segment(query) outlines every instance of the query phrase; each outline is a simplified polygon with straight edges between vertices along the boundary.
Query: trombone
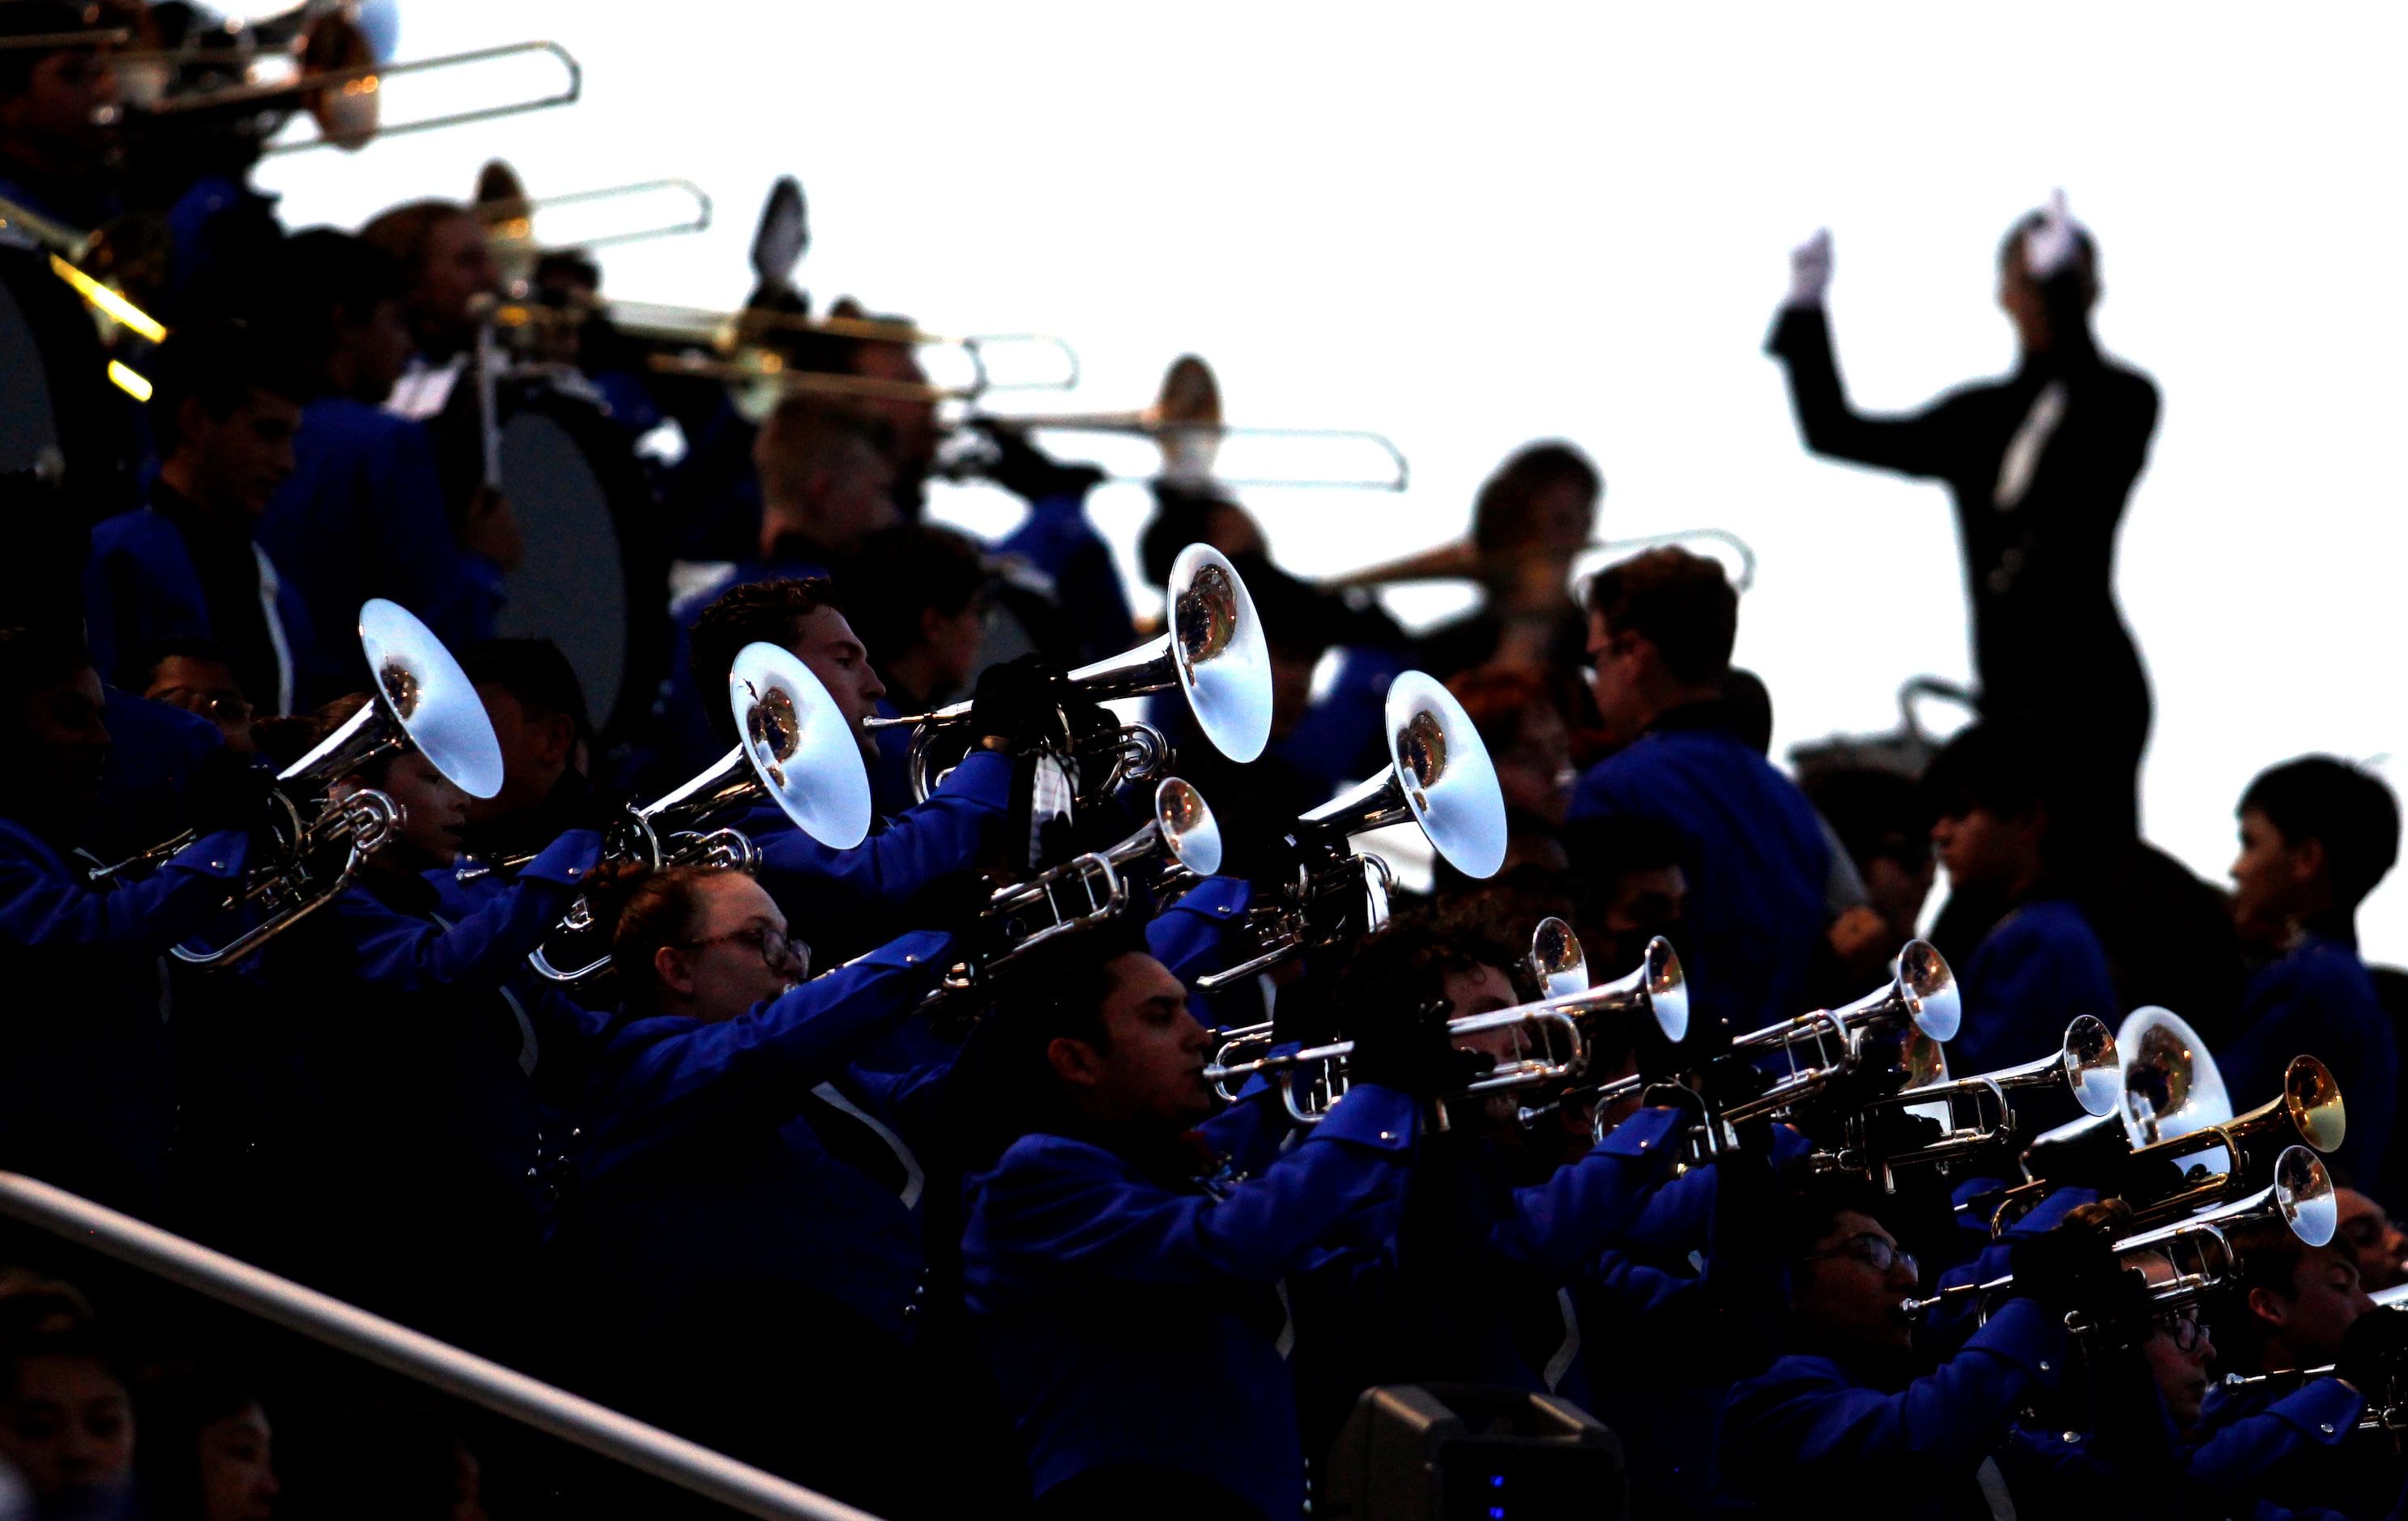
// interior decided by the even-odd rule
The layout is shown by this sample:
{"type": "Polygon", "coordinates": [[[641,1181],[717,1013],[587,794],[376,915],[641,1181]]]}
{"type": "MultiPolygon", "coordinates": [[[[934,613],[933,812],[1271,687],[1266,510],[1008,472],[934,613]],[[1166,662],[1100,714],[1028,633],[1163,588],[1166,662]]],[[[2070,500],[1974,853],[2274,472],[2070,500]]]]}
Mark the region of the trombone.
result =
{"type": "Polygon", "coordinates": [[[1248,912],[1248,926],[1262,951],[1236,966],[1197,979],[1197,989],[1209,994],[1295,957],[1341,942],[1383,923],[1394,875],[1381,856],[1350,854],[1346,843],[1354,836],[1411,820],[1449,864],[1473,879],[1491,877],[1502,865],[1507,843],[1506,811],[1493,764],[1470,717],[1440,682],[1421,671],[1405,671],[1393,680],[1383,706],[1390,767],[1340,796],[1302,815],[1288,839],[1295,854],[1294,875],[1266,895],[1271,901],[1248,912]]]}
{"type": "MultiPolygon", "coordinates": [[[[209,969],[237,962],[322,907],[347,887],[366,859],[388,841],[404,818],[401,806],[382,791],[366,787],[336,799],[330,787],[374,760],[415,750],[470,797],[490,798],[500,790],[504,768],[497,740],[473,686],[441,642],[416,618],[394,602],[372,597],[360,610],[358,630],[373,682],[370,697],[342,726],[276,777],[273,861],[249,870],[231,902],[256,909],[259,919],[220,947],[177,944],[173,955],[187,964],[209,969]],[[320,857],[338,851],[341,859],[329,869],[320,857]]],[[[95,882],[174,854],[196,838],[190,829],[139,855],[91,871],[95,882]]]]}
{"type": "MultiPolygon", "coordinates": [[[[1225,555],[1201,543],[1188,545],[1175,560],[1168,586],[1168,631],[1118,656],[1071,671],[1066,679],[1066,701],[1097,704],[1177,688],[1208,740],[1222,753],[1242,765],[1258,757],[1269,739],[1272,696],[1268,652],[1259,618],[1242,579],[1225,555]]],[[[938,745],[951,757],[967,740],[973,703],[965,700],[920,714],[865,719],[866,729],[912,728],[907,759],[916,799],[925,800],[940,779],[938,745]]],[[[1150,725],[1122,725],[1096,777],[1079,780],[1082,798],[1103,796],[1124,780],[1156,780],[1170,764],[1169,741],[1150,725]]]]}
{"type": "MultiPolygon", "coordinates": [[[[2235,1228],[2279,1220],[2308,1246],[2323,1246],[2331,1241],[2337,1227],[2338,1207],[2329,1175],[2317,1155],[2305,1145],[2287,1145],[2276,1155],[2270,1184],[2235,1200],[2217,1201],[2234,1190],[2237,1173],[2218,1178],[2218,1194],[2195,1213],[2115,1240],[2111,1249],[2119,1258],[2154,1255],[2165,1258],[2173,1270],[2167,1281],[2149,1286],[2145,1300],[2153,1313],[2166,1313],[2195,1302],[2229,1281],[2241,1265],[2227,1234],[2235,1228]]],[[[2013,1290],[2015,1281],[2011,1274],[1982,1283],[1949,1285],[1928,1299],[1907,1300],[1906,1312],[1913,1316],[1969,1297],[1984,1298],[2013,1290]]],[[[2069,1327],[2078,1334],[2095,1328],[2075,1321],[2069,1327]]]]}
{"type": "MultiPolygon", "coordinates": [[[[1529,549],[1484,551],[1469,538],[1322,581],[1321,584],[1336,590],[1367,589],[1397,584],[1440,581],[1492,581],[1500,571],[1545,552],[1529,549]]],[[[1576,552],[1585,555],[1704,543],[1720,544],[1736,557],[1736,570],[1730,573],[1734,591],[1743,594],[1753,586],[1757,562],[1752,547],[1737,534],[1723,529],[1706,528],[1658,533],[1612,539],[1592,539],[1576,552]]]]}
{"type": "MultiPolygon", "coordinates": [[[[867,772],[851,727],[818,679],[790,651],[757,641],[740,651],[730,670],[729,698],[740,737],[738,745],[709,768],[649,806],[630,809],[606,839],[605,858],[653,867],[701,866],[752,871],[760,857],[752,839],[726,823],[766,801],[773,802],[806,834],[835,850],[852,849],[866,838],[873,812],[867,772]]],[[[590,901],[581,895],[560,923],[553,939],[529,954],[528,964],[538,974],[555,983],[574,984],[594,977],[609,965],[609,950],[565,968],[555,959],[595,926],[590,901]]]]}
{"type": "Polygon", "coordinates": [[[552,247],[597,248],[705,232],[712,224],[713,202],[700,185],[683,178],[660,179],[538,197],[529,196],[517,174],[506,161],[494,158],[480,171],[470,209],[484,227],[489,243],[505,265],[529,265],[538,254],[552,247]],[[558,243],[538,243],[535,221],[544,212],[562,208],[668,197],[683,197],[691,209],[676,220],[646,222],[558,243]]]}

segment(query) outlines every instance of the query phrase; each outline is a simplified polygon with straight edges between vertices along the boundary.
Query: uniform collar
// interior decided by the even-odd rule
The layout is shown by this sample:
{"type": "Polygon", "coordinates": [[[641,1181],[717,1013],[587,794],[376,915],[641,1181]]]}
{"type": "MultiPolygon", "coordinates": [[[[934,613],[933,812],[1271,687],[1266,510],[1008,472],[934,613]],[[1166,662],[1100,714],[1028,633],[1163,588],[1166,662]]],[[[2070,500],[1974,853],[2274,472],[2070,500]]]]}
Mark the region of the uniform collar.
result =
{"type": "Polygon", "coordinates": [[[1717,729],[1727,731],[1733,730],[1734,722],[1728,702],[1722,698],[1708,698],[1677,705],[1661,712],[1646,726],[1645,733],[1649,734],[1717,729]]]}

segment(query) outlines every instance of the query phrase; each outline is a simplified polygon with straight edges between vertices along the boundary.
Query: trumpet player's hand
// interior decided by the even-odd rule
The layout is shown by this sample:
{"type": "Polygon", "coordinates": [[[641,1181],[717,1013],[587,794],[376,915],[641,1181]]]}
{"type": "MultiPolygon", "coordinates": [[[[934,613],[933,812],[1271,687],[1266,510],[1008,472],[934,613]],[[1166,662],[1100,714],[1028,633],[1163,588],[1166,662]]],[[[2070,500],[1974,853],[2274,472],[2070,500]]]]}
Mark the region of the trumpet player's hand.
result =
{"type": "Polygon", "coordinates": [[[268,824],[275,788],[273,772],[250,764],[248,758],[222,747],[207,754],[197,767],[186,789],[187,812],[196,835],[231,831],[246,833],[268,824]]]}
{"type": "Polygon", "coordinates": [[[1822,228],[1790,251],[1791,283],[1784,304],[1784,308],[1818,308],[1822,306],[1830,281],[1833,265],[1832,238],[1828,228],[1822,228]]]}
{"type": "Polygon", "coordinates": [[[2070,1220],[2047,1231],[2016,1243],[2010,1252],[2010,1266],[2016,1297],[2033,1299],[2056,1314],[2080,1311],[2095,1316],[2119,1309],[2124,1289],[2144,1287],[2137,1273],[2129,1274],[2113,1251],[2110,1237],[2099,1224],[2070,1220]]]}
{"type": "Polygon", "coordinates": [[[988,667],[979,677],[972,699],[969,726],[978,742],[985,748],[1020,753],[1060,726],[1062,699],[1060,668],[1032,653],[988,667]]]}
{"type": "Polygon", "coordinates": [[[1458,1050],[1454,1045],[1446,1024],[1454,1005],[1437,998],[1405,1017],[1372,1018],[1354,1038],[1349,1067],[1353,1080],[1391,1088],[1423,1100],[1459,1092],[1493,1066],[1493,1058],[1484,1054],[1458,1050]]]}
{"type": "Polygon", "coordinates": [[[2344,1331],[2333,1376],[2361,1394],[2371,1394],[2386,1385],[2398,1371],[2408,1370],[2408,1313],[2378,1307],[2360,1314],[2344,1331]]]}

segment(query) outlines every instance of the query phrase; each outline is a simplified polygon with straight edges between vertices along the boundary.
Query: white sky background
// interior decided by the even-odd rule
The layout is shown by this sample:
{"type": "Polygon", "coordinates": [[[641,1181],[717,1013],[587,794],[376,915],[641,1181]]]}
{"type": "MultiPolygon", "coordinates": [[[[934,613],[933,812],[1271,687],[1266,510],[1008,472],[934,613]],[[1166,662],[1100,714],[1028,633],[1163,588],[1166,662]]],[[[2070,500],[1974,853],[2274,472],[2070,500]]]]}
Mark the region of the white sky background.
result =
{"type": "MultiPolygon", "coordinates": [[[[1777,367],[1758,352],[1796,240],[1828,223],[1838,240],[1832,312],[1843,371],[1860,405],[1899,409],[2013,363],[2011,332],[1992,303],[1992,255],[2004,227],[2059,183],[2103,246],[2102,342],[2157,379],[2166,412],[2124,534],[2119,589],[2157,693],[2144,811],[2150,836],[2217,881],[2232,852],[2232,803],[2258,768],[2296,753],[2408,754],[2408,695],[2392,671],[2403,608],[2399,440],[2403,401],[2400,63],[2408,13],[2390,6],[1796,6],[812,5],[729,0],[705,7],[402,0],[401,56],[555,36],[586,65],[584,100],[569,108],[269,163],[290,222],[352,224],[406,197],[466,194],[484,157],[508,156],[537,195],[669,175],[701,181],[720,208],[711,233],[608,252],[605,290],[620,297],[732,305],[745,294],[752,222],[775,174],[797,174],[810,196],[813,242],[798,280],[821,304],[844,292],[941,331],[1052,331],[1073,341],[1086,370],[1077,409],[1142,405],[1170,358],[1192,349],[1215,366],[1233,423],[1379,428],[1412,458],[1409,494],[1253,493],[1281,560],[1305,575],[1350,567],[1459,536],[1479,481],[1517,444],[1559,434],[1589,450],[1609,480],[1601,527],[1613,536],[1713,524],[1744,536],[1762,560],[1737,651],[1775,695],[1777,750],[1836,731],[1888,728],[1902,678],[1969,670],[1960,573],[1943,490],[1812,460],[1798,443],[1777,367]]],[[[2394,880],[2364,915],[2370,954],[2408,961],[2408,892],[2394,880]]],[[[1128,553],[1146,501],[1128,486],[1097,495],[1096,517],[1128,553]]],[[[1005,498],[964,489],[941,509],[989,533],[1014,521],[1005,498]]],[[[394,79],[386,108],[406,115],[433,87],[394,79]]]]}

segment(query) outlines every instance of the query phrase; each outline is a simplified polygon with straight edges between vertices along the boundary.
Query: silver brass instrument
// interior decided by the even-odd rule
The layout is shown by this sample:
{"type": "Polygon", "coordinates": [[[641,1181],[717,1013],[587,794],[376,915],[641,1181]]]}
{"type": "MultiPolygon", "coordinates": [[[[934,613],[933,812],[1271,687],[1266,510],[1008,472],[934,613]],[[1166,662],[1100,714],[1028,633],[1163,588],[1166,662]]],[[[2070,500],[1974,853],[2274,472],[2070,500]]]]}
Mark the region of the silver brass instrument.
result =
{"type": "Polygon", "coordinates": [[[2133,1149],[2127,1175],[2140,1177],[2158,1164],[2172,1164],[2180,1181],[2161,1196],[2138,1199],[2128,1187],[2124,1195],[2134,1206],[2136,1223],[2147,1225],[2177,1219],[2203,1204],[2217,1202],[2243,1179],[2253,1174],[2252,1151],[2262,1154],[2269,1144],[2289,1148],[2295,1141],[2319,1154],[2337,1150],[2346,1132],[2346,1115],[2341,1090],[2329,1069],[2314,1056],[2295,1056],[2286,1069],[2283,1094],[2257,1109],[2221,1123],[2208,1125],[2133,1149]],[[2220,1170],[2205,1155],[2220,1147],[2224,1165],[2220,1170]]]}
{"type": "Polygon", "coordinates": [[[1735,1039],[1730,1054],[1743,1057],[1781,1055],[1789,1069],[1761,1094],[1723,1106],[1719,1117],[1727,1126],[1778,1113],[1885,1056],[1876,1049],[1912,1029],[1931,1042],[1942,1042],[1954,1037],[1961,1015],[1961,996],[1944,958],[1929,943],[1916,940],[1905,946],[1894,963],[1890,984],[1840,1009],[1813,1012],[1735,1039]]]}
{"type": "Polygon", "coordinates": [[[1442,683],[1419,670],[1397,676],[1386,696],[1384,720],[1391,764],[1385,771],[1299,818],[1290,839],[1297,848],[1294,877],[1266,895],[1271,901],[1248,912],[1248,926],[1262,950],[1245,962],[1196,980],[1207,994],[1373,927],[1384,919],[1385,888],[1394,881],[1385,862],[1374,854],[1349,854],[1345,844],[1354,836],[1411,820],[1449,864],[1472,878],[1489,878],[1502,866],[1507,841],[1505,809],[1494,768],[1473,723],[1442,683]]]}
{"type": "MultiPolygon", "coordinates": [[[[853,729],[822,683],[799,659],[779,645],[756,641],[738,653],[729,675],[729,700],[740,737],[736,747],[702,773],[648,806],[629,809],[606,838],[604,858],[662,868],[694,865],[752,871],[760,856],[752,840],[727,822],[766,802],[773,802],[806,834],[835,850],[852,849],[867,837],[873,811],[867,772],[853,729]]],[[[608,945],[566,968],[555,958],[574,953],[549,940],[527,957],[531,968],[552,983],[577,983],[598,974],[610,964],[608,945]]],[[[572,944],[594,928],[591,905],[580,896],[562,921],[554,939],[572,944]]]]}
{"type": "Polygon", "coordinates": [[[705,232],[712,225],[713,203],[702,187],[685,179],[661,179],[540,196],[530,196],[515,171],[504,160],[494,159],[480,171],[470,209],[483,228],[490,247],[508,280],[526,278],[538,255],[547,249],[573,247],[583,250],[705,232]],[[538,222],[549,212],[609,206],[638,208],[673,199],[685,202],[682,213],[671,219],[648,218],[624,225],[603,224],[601,230],[569,237],[545,237],[538,222]]]}
{"type": "MultiPolygon", "coordinates": [[[[2205,1044],[2182,1019],[2161,1007],[2144,1006],[2126,1017],[2115,1037],[2119,1061],[2116,1107],[2108,1113],[2074,1121],[2041,1135],[2024,1154],[2021,1164],[2028,1182],[2009,1191],[1993,1218],[1994,1228],[2002,1228],[2053,1188],[2073,1183],[2097,1182],[2122,1166],[2133,1149],[2230,1121],[2234,1114],[2220,1074],[2205,1044]]],[[[2202,1155],[2186,1164],[2198,1169],[2209,1166],[2202,1155]]]]}
{"type": "MultiPolygon", "coordinates": [[[[1539,550],[1483,551],[1469,537],[1325,580],[1320,583],[1337,589],[1367,589],[1420,582],[1463,581],[1488,581],[1513,571],[1522,560],[1545,556],[1549,552],[1539,550]]],[[[1588,541],[1578,552],[1585,560],[1602,554],[1705,543],[1723,547],[1734,557],[1735,567],[1727,569],[1734,591],[1743,593],[1752,587],[1756,567],[1756,552],[1742,538],[1726,529],[1703,528],[1588,541]]]]}
{"type": "Polygon", "coordinates": [[[396,604],[379,597],[362,605],[358,628],[373,685],[370,697],[341,727],[277,776],[274,860],[248,872],[235,901],[258,914],[255,922],[220,947],[179,945],[172,949],[179,960],[206,969],[236,963],[324,905],[346,887],[368,855],[387,842],[403,819],[401,807],[387,794],[365,787],[337,799],[328,796],[333,785],[375,760],[414,750],[471,797],[490,798],[502,787],[503,765],[497,740],[473,685],[443,645],[419,620],[396,604]],[[317,858],[337,850],[340,862],[329,869],[317,858]]]}
{"type": "MultiPolygon", "coordinates": [[[[2230,1281],[2241,1266],[2227,1233],[2238,1227],[2280,1220],[2305,1244],[2321,1247],[2330,1241],[2337,1228],[2338,1206],[2330,1178],[2320,1158],[2305,1145],[2289,1145],[2276,1155],[2269,1186],[2114,1241],[2111,1248],[2118,1257],[2161,1256],[2172,1266],[2172,1276],[2148,1287],[2147,1303],[2159,1313],[2192,1304],[2230,1281]]],[[[2013,1290],[2015,1282],[2011,1274],[1981,1284],[1954,1285],[1930,1298],[1907,1303],[1910,1315],[1969,1297],[1984,1297],[2013,1290]]],[[[2221,1181],[2229,1192],[2231,1174],[2221,1181]]]]}
{"type": "MultiPolygon", "coordinates": [[[[1074,700],[1101,703],[1177,688],[1203,733],[1217,750],[1236,762],[1251,762],[1260,754],[1270,734],[1272,697],[1269,658],[1261,623],[1241,578],[1226,557],[1205,544],[1190,544],[1175,560],[1168,584],[1168,632],[1119,656],[1073,670],[1066,680],[1074,700]]],[[[1159,731],[1145,724],[1122,725],[1117,745],[1108,755],[1082,757],[1101,764],[1082,768],[1077,786],[1082,798],[1103,796],[1124,780],[1158,780],[1170,764],[1170,746],[1159,731]]],[[[937,745],[965,743],[973,703],[964,700],[923,714],[866,720],[869,730],[910,726],[909,763],[915,796],[924,801],[939,779],[937,745]]]]}
{"type": "MultiPolygon", "coordinates": [[[[1641,965],[1621,978],[1597,987],[1549,993],[1543,1001],[1568,1008],[1588,1031],[1595,1018],[1637,1013],[1651,1017],[1665,1048],[1676,1047],[1687,1037],[1688,1000],[1684,971],[1670,941],[1660,936],[1651,939],[1641,965]]],[[[1575,1087],[1541,1105],[1522,1108],[1517,1117],[1527,1127],[1570,1105],[1593,1105],[1599,1110],[1647,1086],[1651,1075],[1643,1070],[1587,1086],[1575,1087]]],[[[1534,939],[1533,960],[1543,955],[1542,945],[1557,940],[1556,926],[1564,936],[1570,933],[1559,919],[1543,919],[1534,939]]],[[[1570,949],[1577,954],[1579,941],[1572,937],[1570,949]]],[[[1584,956],[1581,975],[1585,981],[1584,956]]]]}
{"type": "Polygon", "coordinates": [[[988,970],[1062,933],[1111,918],[1127,907],[1130,897],[1129,868],[1162,857],[1167,867],[1153,884],[1166,892],[1218,871],[1223,846],[1216,820],[1199,791],[1181,778],[1171,777],[1157,784],[1152,815],[1143,826],[1106,850],[1085,854],[1024,881],[996,890],[985,912],[1004,926],[1005,952],[985,964],[988,970]]]}
{"type": "Polygon", "coordinates": [[[2112,1116],[2120,1105],[2121,1071],[2115,1038],[2101,1020],[2082,1014],[2069,1024],[2057,1053],[2022,1064],[1960,1079],[1947,1079],[1918,1084],[1872,1101],[1869,1107],[1904,1108],[1941,1120],[1945,1132],[1898,1155],[1842,1153],[1837,1162],[1845,1170],[1943,1162],[2001,1143],[2018,1129],[2012,1096],[2018,1092],[2069,1092],[2087,1116],[2112,1116]]]}
{"type": "Polygon", "coordinates": [[[1531,948],[1524,962],[1526,973],[1545,997],[1569,996],[1590,986],[1584,948],[1570,926],[1558,916],[1544,916],[1533,931],[1531,948]]]}

